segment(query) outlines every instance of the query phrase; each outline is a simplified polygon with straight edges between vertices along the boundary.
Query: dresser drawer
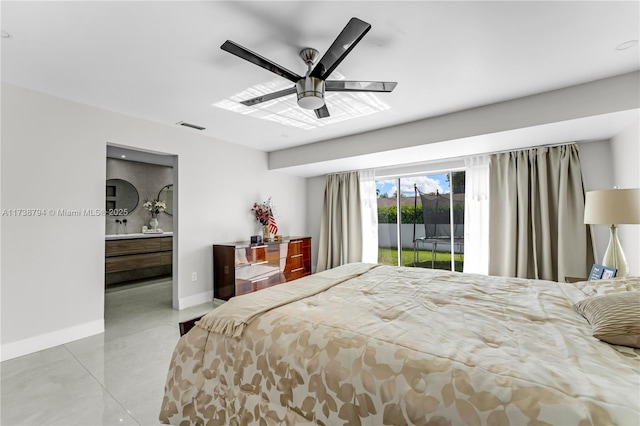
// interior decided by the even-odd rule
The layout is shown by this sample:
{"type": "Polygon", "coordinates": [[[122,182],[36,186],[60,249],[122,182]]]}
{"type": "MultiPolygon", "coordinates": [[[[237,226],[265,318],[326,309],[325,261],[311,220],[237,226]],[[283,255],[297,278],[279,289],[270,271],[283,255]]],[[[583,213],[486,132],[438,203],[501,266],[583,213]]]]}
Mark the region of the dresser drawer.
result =
{"type": "Polygon", "coordinates": [[[153,252],[171,251],[173,247],[173,241],[172,237],[151,237],[147,238],[114,240],[109,240],[105,242],[105,257],[109,257],[138,254],[153,252]]]}
{"type": "Polygon", "coordinates": [[[235,296],[250,293],[282,283],[284,280],[283,274],[278,271],[265,275],[256,276],[251,279],[236,278],[235,283],[235,296]]]}
{"type": "Polygon", "coordinates": [[[295,254],[288,257],[287,262],[286,271],[291,271],[295,269],[302,268],[304,267],[304,255],[302,254],[295,254]]]}
{"type": "Polygon", "coordinates": [[[270,287],[281,283],[285,280],[281,273],[278,273],[267,277],[262,278],[254,282],[254,286],[255,291],[270,287]]]}
{"type": "Polygon", "coordinates": [[[172,264],[172,252],[161,252],[157,253],[150,253],[134,255],[107,257],[105,260],[105,273],[119,272],[139,269],[167,265],[172,264]]]}
{"type": "Polygon", "coordinates": [[[301,239],[299,240],[293,240],[289,242],[288,247],[288,256],[291,256],[300,254],[304,254],[304,250],[308,247],[309,242],[310,241],[305,239],[301,239]]]}
{"type": "Polygon", "coordinates": [[[271,265],[268,263],[261,264],[247,265],[237,268],[235,272],[235,278],[238,279],[252,281],[256,281],[262,278],[267,277],[280,272],[279,267],[275,265],[271,265]]]}
{"type": "Polygon", "coordinates": [[[306,268],[298,268],[284,274],[287,282],[288,281],[289,281],[304,277],[304,276],[311,275],[304,269],[306,268]]]}
{"type": "MultiPolygon", "coordinates": [[[[248,280],[236,279],[235,282],[235,291],[234,295],[237,296],[245,294],[252,293],[254,290],[253,284],[252,282],[248,280]]],[[[229,296],[233,298],[233,295],[229,296]]]]}

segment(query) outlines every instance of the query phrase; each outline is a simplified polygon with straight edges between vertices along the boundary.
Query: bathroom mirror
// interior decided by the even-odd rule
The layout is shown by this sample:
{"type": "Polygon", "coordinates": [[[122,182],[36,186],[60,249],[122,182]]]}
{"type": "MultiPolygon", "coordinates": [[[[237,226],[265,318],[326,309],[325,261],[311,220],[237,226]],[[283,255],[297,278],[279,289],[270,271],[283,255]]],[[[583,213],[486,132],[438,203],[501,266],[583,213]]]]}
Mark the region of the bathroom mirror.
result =
{"type": "Polygon", "coordinates": [[[157,199],[164,201],[166,205],[165,213],[171,216],[173,215],[173,183],[165,186],[159,191],[157,199]]]}
{"type": "Polygon", "coordinates": [[[139,200],[139,194],[135,187],[127,181],[120,179],[108,179],[106,182],[106,214],[112,216],[125,216],[133,212],[133,210],[137,207],[139,200]]]}

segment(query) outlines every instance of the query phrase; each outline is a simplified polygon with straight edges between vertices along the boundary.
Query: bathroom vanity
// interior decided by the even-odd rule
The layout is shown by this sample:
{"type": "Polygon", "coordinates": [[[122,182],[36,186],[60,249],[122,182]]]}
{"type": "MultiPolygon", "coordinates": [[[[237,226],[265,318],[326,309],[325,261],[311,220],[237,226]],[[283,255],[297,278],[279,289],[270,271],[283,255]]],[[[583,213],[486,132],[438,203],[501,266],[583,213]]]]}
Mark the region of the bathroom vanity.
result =
{"type": "Polygon", "coordinates": [[[173,257],[173,237],[172,232],[157,234],[146,234],[138,233],[134,234],[106,235],[105,240],[105,263],[106,285],[113,284],[134,280],[170,274],[173,257]]]}

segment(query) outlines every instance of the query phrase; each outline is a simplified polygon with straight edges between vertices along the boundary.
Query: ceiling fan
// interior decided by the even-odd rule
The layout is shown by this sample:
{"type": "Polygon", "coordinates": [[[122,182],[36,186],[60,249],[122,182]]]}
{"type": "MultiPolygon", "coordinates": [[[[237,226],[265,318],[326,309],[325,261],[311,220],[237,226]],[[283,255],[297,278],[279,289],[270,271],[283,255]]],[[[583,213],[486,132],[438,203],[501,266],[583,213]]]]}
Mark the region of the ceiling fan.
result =
{"type": "Polygon", "coordinates": [[[331,80],[326,80],[330,75],[371,28],[370,24],[354,17],[347,24],[321,59],[316,63],[319,53],[316,49],[306,48],[300,51],[299,55],[306,64],[308,68],[305,76],[301,76],[229,40],[224,43],[220,48],[270,71],[295,83],[293,87],[243,101],[240,103],[250,106],[292,94],[297,93],[297,102],[300,107],[314,110],[317,118],[324,118],[330,115],[324,100],[324,91],[343,92],[392,92],[398,82],[331,80]]]}

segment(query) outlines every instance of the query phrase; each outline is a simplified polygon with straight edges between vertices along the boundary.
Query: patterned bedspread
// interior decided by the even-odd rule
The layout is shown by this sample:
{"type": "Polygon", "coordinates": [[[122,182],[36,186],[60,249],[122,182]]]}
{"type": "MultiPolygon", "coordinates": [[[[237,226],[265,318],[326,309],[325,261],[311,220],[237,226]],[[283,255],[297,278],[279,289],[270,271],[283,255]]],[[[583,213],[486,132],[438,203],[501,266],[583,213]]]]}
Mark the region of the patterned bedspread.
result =
{"type": "Polygon", "coordinates": [[[412,268],[355,264],[357,275],[351,264],[232,300],[242,310],[254,305],[261,292],[269,290],[268,298],[277,297],[278,288],[309,285],[315,280],[327,280],[327,275],[338,282],[323,291],[251,316],[239,337],[209,331],[219,308],[214,310],[178,342],[170,364],[160,416],[161,422],[175,424],[346,424],[393,425],[416,424],[575,425],[640,424],[640,350],[604,343],[591,336],[590,324],[572,308],[573,303],[587,297],[579,285],[543,281],[496,277],[412,268]],[[338,278],[342,272],[353,277],[345,281],[338,278]]]}

